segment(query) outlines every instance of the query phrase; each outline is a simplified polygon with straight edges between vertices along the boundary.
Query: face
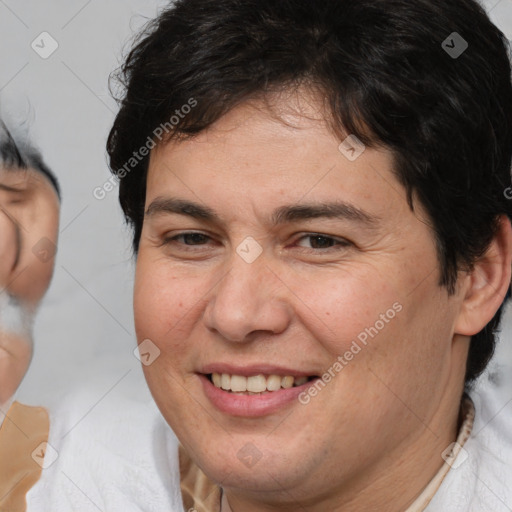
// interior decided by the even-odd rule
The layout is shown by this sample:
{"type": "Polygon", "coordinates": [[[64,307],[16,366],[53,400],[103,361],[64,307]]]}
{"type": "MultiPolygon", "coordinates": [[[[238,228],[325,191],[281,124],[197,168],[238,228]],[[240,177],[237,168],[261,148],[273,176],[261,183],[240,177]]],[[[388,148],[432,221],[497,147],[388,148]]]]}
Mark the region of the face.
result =
{"type": "Polygon", "coordinates": [[[334,136],[313,106],[289,99],[277,100],[272,113],[262,104],[242,104],[193,139],[171,142],[152,151],[147,181],[146,211],[137,262],[134,302],[137,337],[155,358],[144,369],[149,386],[162,413],[188,451],[206,474],[234,493],[265,494],[269,500],[316,500],[386,467],[427,433],[426,424],[434,428],[454,377],[463,382],[463,353],[453,354],[454,325],[462,300],[438,286],[439,271],[432,231],[420,206],[411,212],[404,191],[392,173],[393,161],[389,151],[368,148],[359,156],[334,136]]]}
{"type": "Polygon", "coordinates": [[[35,170],[9,169],[0,168],[0,341],[0,404],[5,404],[11,398],[26,373],[32,354],[32,326],[34,313],[50,282],[53,271],[58,232],[59,200],[55,189],[47,178],[35,170]]]}

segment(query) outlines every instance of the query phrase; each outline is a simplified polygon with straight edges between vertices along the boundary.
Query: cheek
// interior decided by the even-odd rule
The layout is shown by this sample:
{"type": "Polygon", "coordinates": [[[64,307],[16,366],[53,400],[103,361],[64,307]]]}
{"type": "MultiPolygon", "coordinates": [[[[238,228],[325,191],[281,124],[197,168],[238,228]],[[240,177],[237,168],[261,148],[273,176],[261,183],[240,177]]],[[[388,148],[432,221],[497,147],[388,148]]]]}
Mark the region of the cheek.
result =
{"type": "Polygon", "coordinates": [[[311,334],[317,344],[314,350],[322,349],[326,355],[326,379],[335,377],[336,385],[345,395],[349,390],[353,391],[354,398],[364,396],[368,391],[369,381],[383,390],[382,404],[391,397],[385,389],[403,389],[410,382],[417,382],[422,386],[432,387],[437,375],[442,374],[447,352],[450,348],[452,312],[448,306],[443,290],[437,286],[435,274],[412,293],[408,282],[409,274],[400,276],[396,268],[394,273],[368,267],[363,270],[354,268],[346,271],[319,272],[315,275],[304,273],[301,280],[287,276],[287,284],[298,299],[294,309],[299,321],[311,334]]]}
{"type": "Polygon", "coordinates": [[[165,260],[150,259],[141,253],[138,258],[135,277],[134,294],[134,311],[136,332],[139,343],[143,340],[148,338],[158,345],[161,350],[172,345],[174,350],[179,349],[188,335],[197,315],[197,309],[201,307],[201,298],[205,293],[202,287],[198,285],[197,279],[181,276],[171,265],[166,264],[165,260]]]}
{"type": "Polygon", "coordinates": [[[350,348],[354,340],[364,343],[371,335],[388,329],[403,308],[395,286],[388,280],[381,278],[382,273],[376,272],[371,266],[362,270],[353,268],[335,268],[331,272],[323,270],[303,273],[296,272],[286,275],[282,272],[295,304],[294,309],[297,319],[312,335],[314,339],[319,341],[332,357],[336,357],[350,348]]]}
{"type": "Polygon", "coordinates": [[[45,200],[39,202],[34,206],[41,209],[27,212],[26,218],[20,213],[21,224],[31,227],[22,233],[21,255],[15,273],[20,273],[19,278],[12,279],[7,290],[13,295],[34,306],[39,303],[47,291],[53,275],[58,242],[59,208],[58,201],[54,197],[51,203],[45,200]],[[27,269],[21,273],[20,269],[27,269]]]}

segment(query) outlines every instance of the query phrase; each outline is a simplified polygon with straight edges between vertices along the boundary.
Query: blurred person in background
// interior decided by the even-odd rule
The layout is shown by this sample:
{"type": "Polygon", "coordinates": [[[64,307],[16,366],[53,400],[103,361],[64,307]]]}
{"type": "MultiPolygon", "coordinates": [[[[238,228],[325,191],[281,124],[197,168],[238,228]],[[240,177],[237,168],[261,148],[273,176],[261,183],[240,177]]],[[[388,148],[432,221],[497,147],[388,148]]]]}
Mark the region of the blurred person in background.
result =
{"type": "Polygon", "coordinates": [[[26,507],[25,495],[41,475],[49,428],[49,417],[45,408],[28,406],[15,401],[15,394],[28,369],[33,353],[33,330],[34,318],[41,300],[48,288],[53,273],[58,233],[60,202],[59,186],[56,178],[33,147],[12,134],[4,123],[0,121],[0,511],[23,512],[26,507]]]}

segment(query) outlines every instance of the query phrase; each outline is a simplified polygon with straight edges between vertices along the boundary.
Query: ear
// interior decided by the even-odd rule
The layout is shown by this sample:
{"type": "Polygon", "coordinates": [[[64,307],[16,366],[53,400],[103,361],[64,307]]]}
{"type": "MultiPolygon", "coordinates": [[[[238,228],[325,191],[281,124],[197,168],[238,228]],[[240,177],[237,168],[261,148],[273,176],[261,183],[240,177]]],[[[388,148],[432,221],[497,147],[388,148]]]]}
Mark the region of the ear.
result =
{"type": "Polygon", "coordinates": [[[473,336],[482,330],[493,317],[503,302],[511,282],[512,250],[512,229],[510,221],[507,216],[503,215],[499,219],[497,230],[486,252],[475,264],[473,270],[466,275],[462,286],[463,290],[462,305],[455,324],[455,333],[468,336],[473,336]]]}

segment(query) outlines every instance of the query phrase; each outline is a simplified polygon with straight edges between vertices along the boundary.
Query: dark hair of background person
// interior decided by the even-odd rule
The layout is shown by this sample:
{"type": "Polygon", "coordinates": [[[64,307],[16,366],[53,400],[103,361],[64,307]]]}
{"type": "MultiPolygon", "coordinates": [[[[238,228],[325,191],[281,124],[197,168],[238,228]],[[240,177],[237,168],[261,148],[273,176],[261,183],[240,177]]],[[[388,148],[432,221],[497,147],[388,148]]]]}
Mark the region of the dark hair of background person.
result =
{"type": "MultiPolygon", "coordinates": [[[[440,284],[453,294],[458,270],[467,269],[484,253],[495,233],[498,215],[512,216],[512,202],[505,197],[504,190],[509,187],[512,149],[512,91],[508,41],[475,0],[471,0],[240,0],[178,0],[143,30],[116,77],[121,88],[120,109],[108,138],[107,148],[113,174],[117,173],[160,124],[164,123],[192,97],[198,103],[179,123],[168,138],[188,136],[201,132],[237,105],[249,99],[306,86],[317,92],[331,116],[334,134],[354,134],[369,147],[384,147],[393,152],[396,176],[406,189],[411,210],[417,199],[429,214],[440,263],[440,284]],[[456,31],[470,45],[457,59],[449,55],[441,44],[456,31]]],[[[121,179],[119,197],[124,214],[134,230],[133,246],[136,254],[143,223],[148,156],[121,179]]],[[[483,330],[472,337],[467,364],[466,383],[468,387],[485,368],[494,350],[503,305],[483,330]]]]}
{"type": "Polygon", "coordinates": [[[13,136],[3,121],[0,121],[0,166],[10,170],[20,170],[33,169],[42,174],[49,180],[57,193],[59,200],[61,199],[60,187],[56,177],[44,162],[40,153],[28,143],[21,143],[15,140],[13,136]]]}

